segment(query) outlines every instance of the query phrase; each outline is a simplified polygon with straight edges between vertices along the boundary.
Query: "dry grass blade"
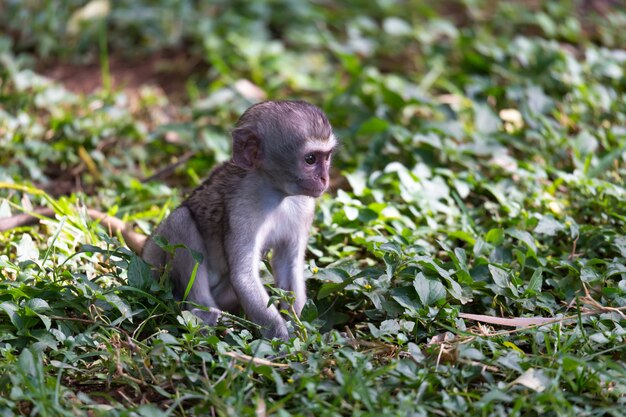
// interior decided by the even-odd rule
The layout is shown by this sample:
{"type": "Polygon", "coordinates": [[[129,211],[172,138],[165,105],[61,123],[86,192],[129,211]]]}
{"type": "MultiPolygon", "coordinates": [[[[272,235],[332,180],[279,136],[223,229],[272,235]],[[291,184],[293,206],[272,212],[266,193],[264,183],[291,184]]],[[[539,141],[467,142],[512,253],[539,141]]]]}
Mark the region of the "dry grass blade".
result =
{"type": "Polygon", "coordinates": [[[513,327],[521,327],[539,325],[561,321],[561,319],[536,317],[530,318],[505,318],[474,314],[463,313],[459,313],[459,317],[466,319],[487,323],[492,324],[513,327]]]}
{"type": "Polygon", "coordinates": [[[224,355],[246,363],[252,363],[259,366],[270,366],[280,368],[285,368],[289,367],[289,364],[284,364],[280,363],[272,362],[268,360],[247,355],[235,352],[224,352],[224,355]]]}

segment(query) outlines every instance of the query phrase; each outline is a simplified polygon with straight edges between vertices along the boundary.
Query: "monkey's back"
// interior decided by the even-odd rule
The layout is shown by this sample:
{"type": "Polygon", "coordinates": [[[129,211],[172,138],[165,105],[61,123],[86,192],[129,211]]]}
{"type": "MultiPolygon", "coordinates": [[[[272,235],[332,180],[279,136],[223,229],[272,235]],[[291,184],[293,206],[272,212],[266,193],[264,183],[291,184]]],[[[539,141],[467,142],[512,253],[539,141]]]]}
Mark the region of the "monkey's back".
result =
{"type": "MultiPolygon", "coordinates": [[[[229,281],[222,279],[229,274],[224,249],[224,240],[229,232],[228,206],[232,197],[232,190],[236,188],[246,174],[244,170],[227,161],[213,169],[206,180],[191,193],[187,199],[158,226],[144,248],[142,258],[154,267],[155,278],[164,273],[168,264],[182,264],[171,269],[170,278],[174,286],[175,298],[182,298],[189,275],[180,271],[188,269],[184,262],[193,267],[195,261],[191,259],[188,249],[201,253],[204,257],[203,262],[210,288],[229,281]],[[177,249],[175,257],[160,248],[154,241],[154,236],[162,236],[170,246],[183,245],[186,249],[177,249]]],[[[222,291],[228,304],[220,307],[231,311],[229,304],[233,303],[231,292],[225,287],[222,291]]]]}
{"type": "Polygon", "coordinates": [[[194,190],[182,204],[189,209],[200,231],[204,235],[210,235],[225,236],[228,232],[228,220],[226,216],[230,201],[233,196],[233,190],[239,189],[238,185],[246,175],[245,170],[228,161],[214,168],[204,182],[194,190]]]}

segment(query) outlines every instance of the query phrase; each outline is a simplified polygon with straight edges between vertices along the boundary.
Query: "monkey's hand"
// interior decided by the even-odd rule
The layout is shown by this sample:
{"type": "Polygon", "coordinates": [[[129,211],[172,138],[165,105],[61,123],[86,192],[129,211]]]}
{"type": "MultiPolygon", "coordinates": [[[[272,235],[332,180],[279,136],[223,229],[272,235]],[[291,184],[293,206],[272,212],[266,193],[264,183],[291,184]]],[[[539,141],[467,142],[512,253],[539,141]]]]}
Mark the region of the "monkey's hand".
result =
{"type": "Polygon", "coordinates": [[[286,325],[284,321],[282,321],[278,323],[265,326],[261,329],[262,336],[269,339],[278,338],[284,341],[288,341],[290,338],[289,332],[286,325]]]}
{"type": "Polygon", "coordinates": [[[202,309],[198,308],[194,308],[190,311],[199,318],[208,326],[215,326],[219,317],[220,317],[221,313],[222,312],[215,308],[210,308],[209,311],[202,309]]]}

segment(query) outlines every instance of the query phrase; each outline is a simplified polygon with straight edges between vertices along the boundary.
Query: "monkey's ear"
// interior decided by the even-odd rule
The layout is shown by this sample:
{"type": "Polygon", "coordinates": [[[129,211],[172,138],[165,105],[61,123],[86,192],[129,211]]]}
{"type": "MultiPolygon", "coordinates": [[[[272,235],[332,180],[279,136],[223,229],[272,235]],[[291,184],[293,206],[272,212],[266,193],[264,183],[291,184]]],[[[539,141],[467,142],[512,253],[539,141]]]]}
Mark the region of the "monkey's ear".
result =
{"type": "Polygon", "coordinates": [[[243,128],[239,128],[232,131],[233,145],[233,152],[232,161],[238,166],[244,169],[251,169],[258,168],[261,164],[262,158],[261,139],[257,134],[249,129],[243,128]]]}

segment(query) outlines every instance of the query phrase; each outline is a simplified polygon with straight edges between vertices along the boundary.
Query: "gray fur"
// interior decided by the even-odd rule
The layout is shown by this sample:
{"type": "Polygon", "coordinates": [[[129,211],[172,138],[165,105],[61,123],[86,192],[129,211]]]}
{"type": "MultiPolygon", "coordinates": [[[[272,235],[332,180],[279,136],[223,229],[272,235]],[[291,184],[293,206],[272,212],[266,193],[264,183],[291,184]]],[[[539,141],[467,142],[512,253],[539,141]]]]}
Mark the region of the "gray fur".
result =
{"type": "MultiPolygon", "coordinates": [[[[187,301],[208,307],[209,313],[199,308],[192,310],[209,325],[214,324],[220,311],[238,312],[241,307],[251,320],[262,326],[264,337],[289,338],[285,321],[275,306],[268,306],[269,297],[259,277],[261,256],[272,249],[272,266],[277,286],[295,293],[294,311],[299,315],[306,300],[303,274],[306,245],[315,207],[315,197],[327,187],[330,155],[336,141],[326,116],[317,107],[301,101],[269,101],[252,106],[242,115],[233,132],[234,152],[233,159],[216,167],[205,181],[156,229],[154,234],[163,236],[170,245],[181,244],[202,254],[203,258],[187,301]],[[304,155],[312,152],[329,157],[314,172],[303,163],[304,155]]],[[[169,266],[176,297],[182,298],[195,263],[188,249],[177,249],[173,257],[166,253],[150,239],[143,250],[143,257],[160,274],[169,266]]]]}

